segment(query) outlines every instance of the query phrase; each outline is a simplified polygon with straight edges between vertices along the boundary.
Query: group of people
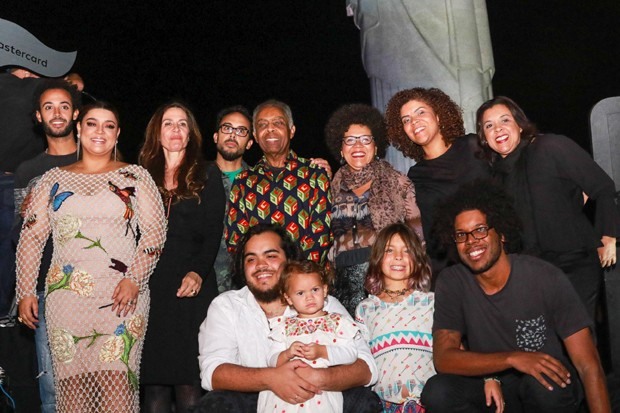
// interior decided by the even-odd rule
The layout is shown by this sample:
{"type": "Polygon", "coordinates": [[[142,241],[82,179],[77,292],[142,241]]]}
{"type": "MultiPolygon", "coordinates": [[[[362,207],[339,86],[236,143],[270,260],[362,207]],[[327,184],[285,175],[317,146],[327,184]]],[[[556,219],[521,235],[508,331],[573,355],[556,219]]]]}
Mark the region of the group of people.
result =
{"type": "Polygon", "coordinates": [[[45,82],[36,93],[35,117],[42,126],[49,150],[18,168],[21,235],[17,246],[17,297],[20,322],[36,331],[40,368],[48,382],[40,387],[45,411],[138,411],[140,384],[146,412],[419,412],[494,411],[577,411],[585,394],[590,412],[611,411],[605,381],[592,332],[602,268],[615,264],[617,215],[613,182],[577,144],[562,136],[540,134],[514,101],[501,96],[487,102],[477,112],[477,134],[465,134],[460,107],[439,89],[412,88],[399,92],[389,101],[385,117],[376,109],[364,104],[345,104],[332,114],[325,128],[326,145],[341,165],[334,175],[324,159],[303,159],[290,148],[296,130],[290,106],[274,99],[259,104],[251,114],[240,105],[218,113],[213,138],[218,153],[213,163],[202,159],[202,135],[190,107],[180,102],[169,102],[156,110],[146,128],[138,166],[119,161],[116,147],[120,134],[119,112],[100,100],[81,108],[72,87],[60,80],[45,82]],[[382,158],[389,142],[417,162],[405,177],[382,158]],[[264,155],[252,168],[242,161],[254,138],[264,155]],[[588,198],[596,201],[594,227],[582,210],[588,198]]]}

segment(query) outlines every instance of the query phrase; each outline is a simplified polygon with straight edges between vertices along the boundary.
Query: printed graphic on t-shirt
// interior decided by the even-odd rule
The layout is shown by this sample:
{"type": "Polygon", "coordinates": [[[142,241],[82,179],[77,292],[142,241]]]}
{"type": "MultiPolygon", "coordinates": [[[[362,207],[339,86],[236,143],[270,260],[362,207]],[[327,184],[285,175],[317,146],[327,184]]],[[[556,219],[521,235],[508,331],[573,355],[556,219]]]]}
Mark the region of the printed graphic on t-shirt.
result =
{"type": "Polygon", "coordinates": [[[544,316],[542,315],[536,318],[527,320],[515,320],[516,328],[516,332],[515,330],[517,346],[524,351],[531,352],[535,352],[540,350],[544,347],[546,340],[546,329],[547,329],[544,316]]]}

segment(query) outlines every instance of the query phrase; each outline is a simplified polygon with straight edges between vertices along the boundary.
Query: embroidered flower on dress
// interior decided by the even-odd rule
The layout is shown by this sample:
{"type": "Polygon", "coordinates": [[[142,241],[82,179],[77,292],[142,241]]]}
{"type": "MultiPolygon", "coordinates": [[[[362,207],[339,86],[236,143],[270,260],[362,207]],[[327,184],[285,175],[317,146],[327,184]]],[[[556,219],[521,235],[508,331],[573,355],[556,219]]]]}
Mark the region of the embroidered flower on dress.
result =
{"type": "Polygon", "coordinates": [[[78,270],[73,272],[69,280],[69,289],[75,292],[79,295],[84,297],[88,297],[93,295],[94,285],[93,277],[85,271],[78,270]]]}
{"type": "MultiPolygon", "coordinates": [[[[137,376],[129,365],[129,359],[131,351],[138,339],[126,325],[123,321],[115,330],[115,336],[107,340],[102,349],[100,356],[100,361],[110,361],[119,360],[127,367],[127,376],[129,383],[134,391],[138,391],[139,385],[137,376]]],[[[136,324],[131,326],[131,329],[138,328],[138,332],[143,332],[145,328],[139,329],[140,323],[144,325],[145,321],[133,320],[137,317],[143,318],[141,316],[134,316],[128,323],[129,325],[132,321],[136,324]]]]}
{"type": "Polygon", "coordinates": [[[58,362],[64,363],[68,363],[73,360],[76,350],[76,345],[73,335],[61,328],[57,328],[51,330],[50,337],[50,344],[51,350],[58,362]]]}
{"type": "Polygon", "coordinates": [[[56,266],[51,269],[47,279],[48,288],[46,296],[57,290],[61,290],[61,289],[73,291],[79,295],[87,297],[93,295],[94,285],[93,277],[84,271],[75,269],[73,265],[69,264],[63,266],[60,272],[56,266]]]}
{"type": "Polygon", "coordinates": [[[141,337],[144,333],[146,326],[145,318],[141,315],[134,315],[127,323],[127,329],[135,339],[141,337]]]}
{"type": "Polygon", "coordinates": [[[61,269],[58,265],[53,265],[50,269],[47,276],[47,281],[45,282],[49,285],[55,284],[61,281],[64,276],[64,274],[61,269]]]}
{"type": "Polygon", "coordinates": [[[102,346],[99,356],[100,361],[105,362],[113,362],[120,359],[123,354],[125,347],[124,341],[122,337],[115,335],[107,339],[102,346]]]}
{"type": "Polygon", "coordinates": [[[78,233],[80,229],[81,225],[80,219],[75,216],[69,214],[65,214],[58,219],[56,223],[56,230],[58,242],[62,245],[66,244],[69,240],[75,237],[78,233]]]}

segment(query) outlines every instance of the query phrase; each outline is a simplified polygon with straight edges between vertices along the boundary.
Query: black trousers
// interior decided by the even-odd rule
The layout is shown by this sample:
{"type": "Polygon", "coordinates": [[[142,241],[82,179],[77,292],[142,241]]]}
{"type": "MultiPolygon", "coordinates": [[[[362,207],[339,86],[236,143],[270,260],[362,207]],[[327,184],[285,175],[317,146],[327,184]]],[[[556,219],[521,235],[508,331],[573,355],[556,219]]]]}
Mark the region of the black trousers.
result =
{"type": "MultiPolygon", "coordinates": [[[[256,413],[257,409],[258,393],[247,393],[231,391],[211,391],[206,394],[192,411],[194,413],[256,413]]],[[[364,387],[356,387],[343,392],[344,413],[380,413],[382,410],[382,405],[380,399],[370,388],[364,387]]]]}
{"type": "MultiPolygon", "coordinates": [[[[503,395],[505,402],[505,413],[568,413],[577,412],[583,399],[583,390],[575,372],[571,370],[571,384],[564,388],[554,385],[554,390],[550,391],[544,387],[532,376],[525,374],[508,374],[501,377],[503,395]]],[[[427,380],[422,393],[421,402],[426,408],[428,413],[458,413],[495,412],[496,405],[486,406],[483,379],[446,374],[439,374],[427,380]]]]}

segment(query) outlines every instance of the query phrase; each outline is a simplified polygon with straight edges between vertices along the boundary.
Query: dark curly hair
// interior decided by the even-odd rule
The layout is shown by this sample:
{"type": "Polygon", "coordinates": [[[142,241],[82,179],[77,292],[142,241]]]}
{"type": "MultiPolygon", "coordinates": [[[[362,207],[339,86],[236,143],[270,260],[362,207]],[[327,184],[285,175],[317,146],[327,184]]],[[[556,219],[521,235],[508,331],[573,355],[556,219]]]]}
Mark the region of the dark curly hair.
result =
{"type": "Polygon", "coordinates": [[[484,151],[485,156],[488,160],[493,161],[499,156],[488,146],[482,125],[482,119],[486,111],[491,108],[498,105],[505,105],[511,113],[515,121],[522,130],[521,135],[521,139],[529,142],[534,139],[539,132],[535,124],[528,119],[524,112],[516,102],[509,98],[504,96],[497,96],[485,102],[477,109],[476,116],[476,125],[479,141],[484,151]]]}
{"type": "Polygon", "coordinates": [[[377,149],[377,155],[382,158],[385,156],[386,149],[388,144],[384,119],[379,110],[371,106],[364,104],[347,104],[337,109],[330,117],[325,127],[325,141],[328,148],[334,159],[340,159],[343,138],[345,133],[351,125],[362,125],[369,128],[374,138],[374,142],[377,149]]]}
{"type": "Polygon", "coordinates": [[[75,86],[62,79],[43,79],[37,87],[33,96],[33,116],[36,122],[35,113],[40,110],[40,101],[41,97],[46,91],[54,89],[64,90],[70,95],[72,107],[73,110],[80,110],[82,105],[81,94],[75,86]]]}
{"type": "Polygon", "coordinates": [[[299,260],[303,259],[301,251],[297,243],[293,241],[282,226],[276,224],[260,223],[249,228],[248,232],[241,238],[232,257],[232,277],[235,288],[243,288],[246,284],[244,260],[245,252],[245,247],[248,241],[254,236],[267,232],[272,232],[279,236],[281,240],[280,246],[284,252],[287,260],[299,260]]]}
{"type": "Polygon", "coordinates": [[[430,290],[432,273],[430,261],[420,240],[413,230],[403,223],[396,223],[383,228],[379,233],[371,249],[371,253],[367,275],[365,281],[365,289],[372,294],[377,295],[381,293],[384,287],[382,267],[382,263],[386,248],[393,236],[399,235],[407,247],[413,265],[412,272],[409,277],[407,286],[416,290],[427,292],[430,290]]]}
{"type": "Polygon", "coordinates": [[[494,228],[499,235],[504,237],[504,248],[507,253],[513,253],[521,251],[521,234],[522,224],[513,205],[513,199],[498,185],[486,180],[476,180],[464,185],[455,193],[438,206],[434,218],[433,232],[452,254],[456,254],[455,244],[453,239],[455,218],[463,211],[478,210],[486,216],[488,226],[494,228]]]}
{"type": "Polygon", "coordinates": [[[393,96],[388,103],[385,116],[386,120],[388,137],[389,142],[396,148],[403,152],[403,154],[417,161],[424,159],[424,152],[422,147],[411,140],[406,134],[404,130],[401,118],[400,111],[403,106],[411,100],[415,100],[423,102],[431,107],[439,119],[439,129],[446,146],[450,145],[455,139],[465,134],[465,130],[462,115],[462,110],[449,96],[439,89],[435,88],[413,88],[400,91],[393,96]]]}

